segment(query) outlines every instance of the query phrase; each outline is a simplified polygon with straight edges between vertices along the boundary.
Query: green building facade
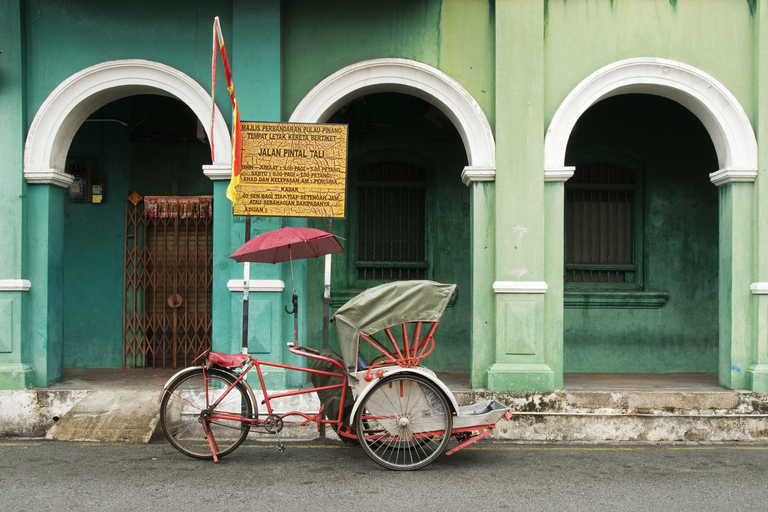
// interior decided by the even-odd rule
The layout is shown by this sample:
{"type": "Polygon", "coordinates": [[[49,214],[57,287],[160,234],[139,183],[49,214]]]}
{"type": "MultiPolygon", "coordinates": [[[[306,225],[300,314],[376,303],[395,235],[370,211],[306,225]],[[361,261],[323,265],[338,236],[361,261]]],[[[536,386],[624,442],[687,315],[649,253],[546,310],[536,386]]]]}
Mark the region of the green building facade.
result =
{"type": "MultiPolygon", "coordinates": [[[[473,389],[549,391],[563,387],[563,373],[717,373],[723,387],[768,392],[768,188],[759,177],[768,167],[768,54],[768,0],[395,0],[391,1],[241,0],[131,2],[0,0],[0,154],[4,155],[0,207],[0,390],[39,387],[61,380],[64,368],[187,365],[190,353],[206,348],[238,353],[242,339],[243,266],[228,257],[245,239],[245,221],[235,216],[225,193],[231,172],[231,111],[221,71],[212,125],[210,77],[213,18],[220,16],[242,120],[349,124],[347,216],[331,223],[347,252],[332,256],[330,305],[334,309],[365,288],[394,279],[427,279],[459,285],[437,333],[437,349],[424,364],[436,371],[469,373],[473,389]],[[196,230],[146,227],[135,219],[147,214],[127,200],[134,194],[211,201],[212,209],[196,230]],[[132,260],[131,249],[179,242],[207,248],[211,256],[194,262],[181,255],[183,273],[207,284],[196,296],[162,272],[168,255],[132,260]],[[159,307],[162,322],[135,327],[135,314],[159,307]],[[194,311],[203,315],[183,330],[176,327],[194,311]],[[163,351],[142,344],[152,331],[163,351]],[[150,268],[160,277],[133,279],[150,268]],[[169,298],[184,295],[181,308],[169,298]]],[[[251,266],[248,350],[262,359],[299,364],[284,343],[293,338],[293,318],[283,312],[295,288],[301,298],[299,342],[319,348],[323,333],[323,259],[251,266]]],[[[289,225],[327,228],[326,219],[252,218],[251,236],[289,225]]],[[[266,378],[277,388],[301,385],[300,377],[276,368],[266,378]]]]}

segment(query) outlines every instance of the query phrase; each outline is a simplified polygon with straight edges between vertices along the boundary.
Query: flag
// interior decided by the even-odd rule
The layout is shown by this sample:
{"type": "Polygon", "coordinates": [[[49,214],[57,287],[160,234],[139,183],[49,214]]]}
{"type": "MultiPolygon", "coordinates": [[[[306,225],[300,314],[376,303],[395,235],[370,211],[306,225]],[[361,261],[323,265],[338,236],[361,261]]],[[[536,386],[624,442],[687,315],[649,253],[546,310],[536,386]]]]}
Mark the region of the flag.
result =
{"type": "Polygon", "coordinates": [[[210,143],[212,162],[214,157],[214,132],[213,127],[215,116],[215,92],[217,52],[220,49],[228,89],[232,106],[232,170],[231,179],[225,195],[235,204],[237,197],[236,187],[240,180],[241,164],[242,142],[239,111],[235,94],[231,71],[220,26],[219,18],[215,16],[213,30],[212,88],[212,114],[210,143]]]}

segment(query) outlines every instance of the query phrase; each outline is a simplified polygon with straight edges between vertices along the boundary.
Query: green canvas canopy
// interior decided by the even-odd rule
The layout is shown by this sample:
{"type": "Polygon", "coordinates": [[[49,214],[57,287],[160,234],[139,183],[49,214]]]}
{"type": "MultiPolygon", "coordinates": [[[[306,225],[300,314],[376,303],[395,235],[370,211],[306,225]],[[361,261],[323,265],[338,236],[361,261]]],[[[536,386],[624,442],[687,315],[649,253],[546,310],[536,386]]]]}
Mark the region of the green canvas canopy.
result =
{"type": "Polygon", "coordinates": [[[456,284],[445,284],[424,280],[416,281],[396,281],[368,289],[355,297],[339,308],[333,316],[333,320],[336,324],[341,348],[345,364],[349,368],[356,368],[359,338],[359,334],[370,335],[386,328],[409,322],[435,322],[439,321],[456,288],[456,284]]]}

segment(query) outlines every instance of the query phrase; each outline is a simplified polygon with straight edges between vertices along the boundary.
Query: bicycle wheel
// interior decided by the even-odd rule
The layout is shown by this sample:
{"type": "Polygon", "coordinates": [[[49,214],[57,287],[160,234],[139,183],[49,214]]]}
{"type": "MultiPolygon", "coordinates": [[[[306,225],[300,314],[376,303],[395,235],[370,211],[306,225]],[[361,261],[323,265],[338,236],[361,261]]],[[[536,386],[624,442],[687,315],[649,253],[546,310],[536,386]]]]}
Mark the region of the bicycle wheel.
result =
{"type": "Polygon", "coordinates": [[[173,446],[182,453],[194,458],[213,459],[203,426],[202,421],[209,421],[209,426],[217,445],[217,457],[222,457],[232,452],[245,440],[250,429],[250,424],[240,420],[215,418],[217,414],[225,413],[248,418],[256,417],[245,384],[238,383],[213,410],[208,410],[209,404],[215,403],[237,378],[231,374],[222,370],[212,369],[203,372],[202,368],[182,375],[165,390],[161,401],[160,412],[161,427],[166,437],[173,446]]]}
{"type": "Polygon", "coordinates": [[[381,380],[363,400],[356,416],[356,427],[361,446],[373,460],[384,467],[394,470],[415,470],[430,464],[443,452],[450,438],[452,425],[452,416],[448,401],[440,389],[427,379],[417,375],[401,374],[381,380]]]}

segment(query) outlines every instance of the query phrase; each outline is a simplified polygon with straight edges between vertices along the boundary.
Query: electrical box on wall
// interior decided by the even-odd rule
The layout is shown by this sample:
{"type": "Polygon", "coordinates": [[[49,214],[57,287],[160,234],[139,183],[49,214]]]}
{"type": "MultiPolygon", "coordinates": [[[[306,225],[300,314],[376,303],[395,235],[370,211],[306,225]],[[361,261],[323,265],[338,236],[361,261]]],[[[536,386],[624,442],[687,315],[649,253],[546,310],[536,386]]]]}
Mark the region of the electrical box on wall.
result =
{"type": "Polygon", "coordinates": [[[106,177],[102,174],[91,177],[91,203],[103,203],[105,200],[105,185],[106,177]]]}
{"type": "Polygon", "coordinates": [[[84,202],[86,197],[86,181],[83,177],[75,176],[73,182],[69,186],[68,194],[70,202],[84,202]]]}
{"type": "Polygon", "coordinates": [[[90,165],[82,163],[73,163],[68,166],[68,171],[74,178],[68,189],[68,194],[70,202],[90,202],[90,165]]]}
{"type": "Polygon", "coordinates": [[[74,178],[68,189],[68,195],[70,202],[77,203],[92,203],[99,204],[105,202],[106,182],[106,175],[92,172],[92,166],[88,163],[77,161],[69,164],[68,171],[74,178]]]}

